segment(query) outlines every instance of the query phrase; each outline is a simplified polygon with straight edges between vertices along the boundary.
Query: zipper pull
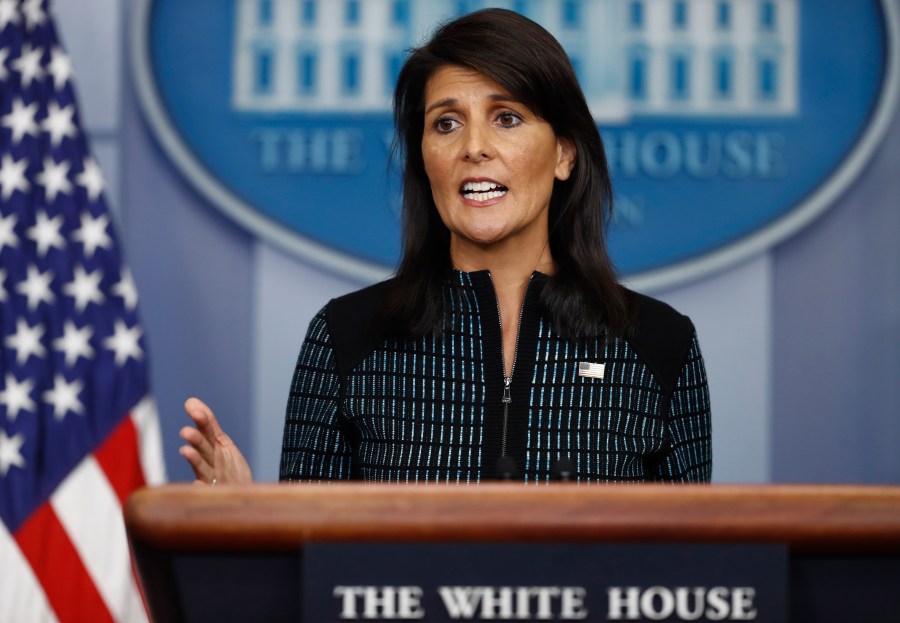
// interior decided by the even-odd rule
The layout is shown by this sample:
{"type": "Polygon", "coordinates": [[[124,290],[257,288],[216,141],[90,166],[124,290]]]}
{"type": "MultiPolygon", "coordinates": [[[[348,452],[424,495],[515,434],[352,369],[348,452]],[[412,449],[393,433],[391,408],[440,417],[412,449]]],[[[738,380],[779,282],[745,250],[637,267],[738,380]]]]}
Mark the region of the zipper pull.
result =
{"type": "Polygon", "coordinates": [[[504,377],[504,386],[502,402],[505,403],[511,403],[511,395],[510,391],[511,377],[504,377]]]}

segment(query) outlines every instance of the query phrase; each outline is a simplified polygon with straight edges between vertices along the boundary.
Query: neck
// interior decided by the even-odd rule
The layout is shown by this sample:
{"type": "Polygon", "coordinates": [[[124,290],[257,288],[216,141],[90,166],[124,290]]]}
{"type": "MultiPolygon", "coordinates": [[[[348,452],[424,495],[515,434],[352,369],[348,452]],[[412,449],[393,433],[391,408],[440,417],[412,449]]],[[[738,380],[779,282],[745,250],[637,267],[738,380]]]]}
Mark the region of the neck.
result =
{"type": "Polygon", "coordinates": [[[490,270],[498,305],[502,329],[504,374],[508,377],[513,373],[515,348],[518,340],[519,320],[527,288],[533,272],[537,270],[549,274],[553,272],[555,267],[546,238],[539,244],[523,245],[503,241],[488,245],[478,245],[451,237],[451,259],[455,268],[465,271],[490,270]]]}
{"type": "Polygon", "coordinates": [[[451,240],[450,254],[453,267],[466,272],[485,270],[490,271],[496,287],[501,285],[518,286],[527,283],[534,271],[551,274],[555,271],[555,264],[546,241],[540,246],[523,249],[518,245],[504,244],[481,245],[451,240]]]}

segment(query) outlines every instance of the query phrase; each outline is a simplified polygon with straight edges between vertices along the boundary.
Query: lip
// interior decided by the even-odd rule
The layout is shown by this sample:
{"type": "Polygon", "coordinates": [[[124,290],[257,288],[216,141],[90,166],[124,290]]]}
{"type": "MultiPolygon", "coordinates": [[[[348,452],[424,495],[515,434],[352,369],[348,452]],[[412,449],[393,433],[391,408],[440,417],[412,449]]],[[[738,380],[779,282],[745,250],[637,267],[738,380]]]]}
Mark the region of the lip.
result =
{"type": "Polygon", "coordinates": [[[504,184],[494,179],[485,177],[471,177],[463,179],[459,186],[459,195],[465,205],[476,207],[485,207],[494,205],[501,202],[505,198],[509,192],[509,188],[504,184]],[[466,195],[463,191],[466,184],[473,183],[485,183],[485,182],[506,188],[506,193],[500,196],[485,200],[476,200],[466,195]]]}

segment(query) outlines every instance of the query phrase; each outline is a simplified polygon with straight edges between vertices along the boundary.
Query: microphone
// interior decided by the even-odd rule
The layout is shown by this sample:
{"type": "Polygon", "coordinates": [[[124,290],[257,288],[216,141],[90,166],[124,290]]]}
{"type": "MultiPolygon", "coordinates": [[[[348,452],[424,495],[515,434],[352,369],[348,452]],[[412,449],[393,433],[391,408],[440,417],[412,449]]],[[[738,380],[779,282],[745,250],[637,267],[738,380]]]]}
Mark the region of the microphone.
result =
{"type": "Polygon", "coordinates": [[[495,478],[502,481],[510,481],[518,479],[518,472],[516,464],[512,457],[506,455],[499,457],[495,465],[495,478]]]}
{"type": "Polygon", "coordinates": [[[563,482],[573,482],[577,480],[577,468],[573,461],[567,457],[560,458],[553,468],[551,474],[551,479],[563,482]]]}

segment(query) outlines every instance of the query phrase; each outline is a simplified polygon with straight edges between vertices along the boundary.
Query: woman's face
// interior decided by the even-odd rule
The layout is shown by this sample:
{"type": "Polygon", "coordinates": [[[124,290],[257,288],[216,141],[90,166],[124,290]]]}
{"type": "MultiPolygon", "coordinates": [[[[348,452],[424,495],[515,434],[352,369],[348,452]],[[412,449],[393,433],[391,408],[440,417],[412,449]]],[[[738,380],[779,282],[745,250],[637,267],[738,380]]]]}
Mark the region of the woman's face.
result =
{"type": "Polygon", "coordinates": [[[451,233],[451,250],[465,244],[489,245],[503,241],[523,242],[523,250],[535,244],[539,254],[547,240],[549,203],[555,179],[564,180],[570,176],[576,152],[569,141],[557,138],[551,126],[514,98],[502,87],[482,74],[459,66],[449,65],[438,69],[427,82],[425,92],[425,118],[422,148],[424,164],[438,212],[451,233]]]}

